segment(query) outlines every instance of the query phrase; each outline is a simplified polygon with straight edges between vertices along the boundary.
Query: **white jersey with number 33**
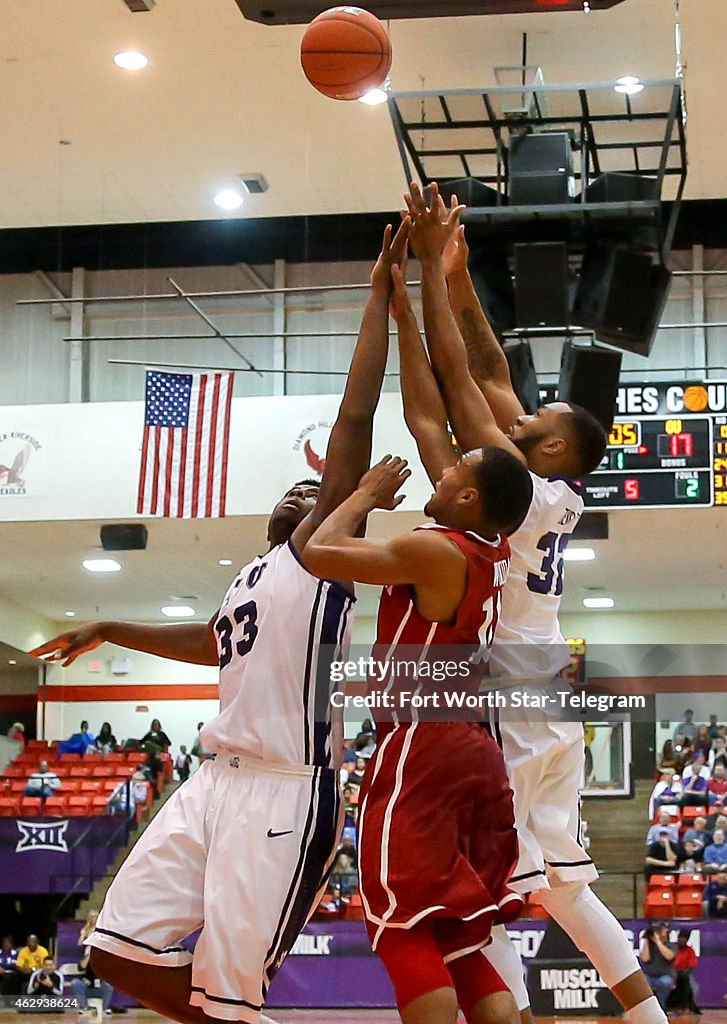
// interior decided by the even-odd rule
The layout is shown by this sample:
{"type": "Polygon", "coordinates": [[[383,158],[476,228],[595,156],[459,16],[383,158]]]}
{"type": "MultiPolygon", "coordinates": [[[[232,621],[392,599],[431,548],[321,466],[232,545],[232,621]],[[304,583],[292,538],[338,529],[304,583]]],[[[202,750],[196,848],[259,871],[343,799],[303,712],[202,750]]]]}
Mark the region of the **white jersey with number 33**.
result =
{"type": "Polygon", "coordinates": [[[502,607],[490,659],[491,676],[506,676],[513,681],[548,682],[569,662],[570,656],[559,626],[558,615],[563,587],[563,552],[583,512],[584,504],[575,484],[563,478],[541,478],[531,473],[533,496],[529,510],[520,528],[510,537],[511,565],[508,581],[502,592],[502,607]]]}
{"type": "Polygon", "coordinates": [[[330,661],[347,657],[354,599],[339,583],[318,579],[305,569],[291,542],[279,545],[241,569],[226,594],[214,626],[219,658],[220,714],[205,725],[200,736],[205,750],[236,754],[284,764],[337,767],[343,742],[332,725],[330,661]]]}

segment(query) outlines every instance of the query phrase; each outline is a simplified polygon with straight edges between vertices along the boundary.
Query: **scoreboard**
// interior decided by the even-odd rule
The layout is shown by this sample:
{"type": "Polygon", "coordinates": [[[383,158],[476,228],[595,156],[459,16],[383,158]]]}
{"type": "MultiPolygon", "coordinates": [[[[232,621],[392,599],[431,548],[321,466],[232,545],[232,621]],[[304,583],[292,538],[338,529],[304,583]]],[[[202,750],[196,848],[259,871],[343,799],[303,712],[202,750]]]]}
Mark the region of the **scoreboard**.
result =
{"type": "Polygon", "coordinates": [[[656,413],[644,415],[618,415],[609,434],[607,451],[600,465],[581,485],[586,509],[607,510],[627,508],[647,508],[727,506],[727,382],[708,382],[703,385],[673,383],[623,387],[619,389],[618,410],[656,413]]]}

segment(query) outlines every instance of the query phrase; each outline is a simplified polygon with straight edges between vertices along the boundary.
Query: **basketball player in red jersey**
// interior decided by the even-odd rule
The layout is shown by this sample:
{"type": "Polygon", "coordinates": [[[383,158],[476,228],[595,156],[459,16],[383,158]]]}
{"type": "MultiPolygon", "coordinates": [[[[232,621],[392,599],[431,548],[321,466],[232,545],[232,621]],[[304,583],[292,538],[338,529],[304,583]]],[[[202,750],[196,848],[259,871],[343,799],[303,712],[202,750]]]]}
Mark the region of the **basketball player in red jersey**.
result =
{"type": "MultiPolygon", "coordinates": [[[[494,633],[501,589],[507,575],[510,548],[502,532],[524,516],[532,489],[526,468],[511,454],[492,447],[458,459],[447,435],[445,411],[412,317],[402,326],[408,342],[421,350],[419,387],[426,389],[428,410],[438,412],[438,429],[429,429],[419,443],[441,471],[434,495],[424,509],[435,523],[388,541],[359,539],[355,533],[374,508],[394,509],[402,499],[395,494],[409,475],[404,461],[387,457],[363,477],[356,492],[319,526],[304,550],[305,564],[318,575],[343,572],[352,580],[383,585],[374,657],[391,667],[383,690],[394,706],[377,712],[379,746],[369,767],[359,819],[361,890],[370,938],[392,979],[403,1024],[455,1024],[458,1004],[472,1024],[510,1024],[518,1019],[514,1000],[495,971],[477,951],[487,944],[492,923],[518,913],[519,900],[505,885],[517,858],[517,838],[513,826],[512,798],[499,748],[477,721],[454,721],[453,712],[440,709],[435,722],[414,710],[406,722],[406,693],[392,691],[398,648],[406,664],[436,660],[437,650],[465,658],[480,647],[480,631],[494,633]]],[[[408,687],[425,696],[426,676],[408,687]]]]}

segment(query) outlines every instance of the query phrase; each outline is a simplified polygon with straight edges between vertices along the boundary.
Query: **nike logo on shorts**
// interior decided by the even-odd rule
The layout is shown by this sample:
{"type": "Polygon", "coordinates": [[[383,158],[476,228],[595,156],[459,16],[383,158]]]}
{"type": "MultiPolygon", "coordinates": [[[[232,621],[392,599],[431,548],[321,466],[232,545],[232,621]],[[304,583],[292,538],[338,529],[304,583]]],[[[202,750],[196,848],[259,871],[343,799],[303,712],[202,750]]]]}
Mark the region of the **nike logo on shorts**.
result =
{"type": "Polygon", "coordinates": [[[292,834],[293,830],[275,831],[268,829],[267,833],[267,837],[272,838],[278,837],[290,834],[292,834]]]}

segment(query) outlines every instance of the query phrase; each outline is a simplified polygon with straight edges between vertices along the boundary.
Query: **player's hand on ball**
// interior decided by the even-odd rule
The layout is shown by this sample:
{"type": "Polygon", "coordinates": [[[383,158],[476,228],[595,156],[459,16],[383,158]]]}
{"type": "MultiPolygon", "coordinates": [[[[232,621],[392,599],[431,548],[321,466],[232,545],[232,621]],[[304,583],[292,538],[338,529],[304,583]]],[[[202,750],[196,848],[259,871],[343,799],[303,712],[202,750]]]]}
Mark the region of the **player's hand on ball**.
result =
{"type": "Polygon", "coordinates": [[[459,221],[464,205],[453,205],[448,213],[439,192],[437,184],[433,181],[430,186],[431,196],[431,206],[427,207],[422,191],[416,183],[411,184],[411,191],[404,196],[412,224],[409,236],[413,252],[421,262],[441,257],[448,243],[460,226],[459,221]]]}
{"type": "Polygon", "coordinates": [[[33,657],[43,658],[49,662],[63,661],[63,667],[67,667],[80,655],[98,647],[105,641],[100,632],[99,624],[94,623],[62,634],[55,638],[37,647],[28,653],[33,657]]]}
{"type": "Polygon", "coordinates": [[[393,229],[390,224],[385,228],[382,249],[373,268],[370,280],[373,289],[382,288],[388,293],[392,288],[391,271],[392,266],[405,266],[408,252],[408,240],[411,223],[411,219],[407,216],[402,221],[396,233],[392,238],[393,229]]]}
{"type": "Polygon", "coordinates": [[[358,488],[359,492],[366,495],[371,504],[371,508],[377,508],[385,510],[394,510],[404,499],[405,495],[396,495],[399,489],[411,475],[407,461],[398,457],[386,455],[380,462],[367,471],[361,479],[358,488]]]}

